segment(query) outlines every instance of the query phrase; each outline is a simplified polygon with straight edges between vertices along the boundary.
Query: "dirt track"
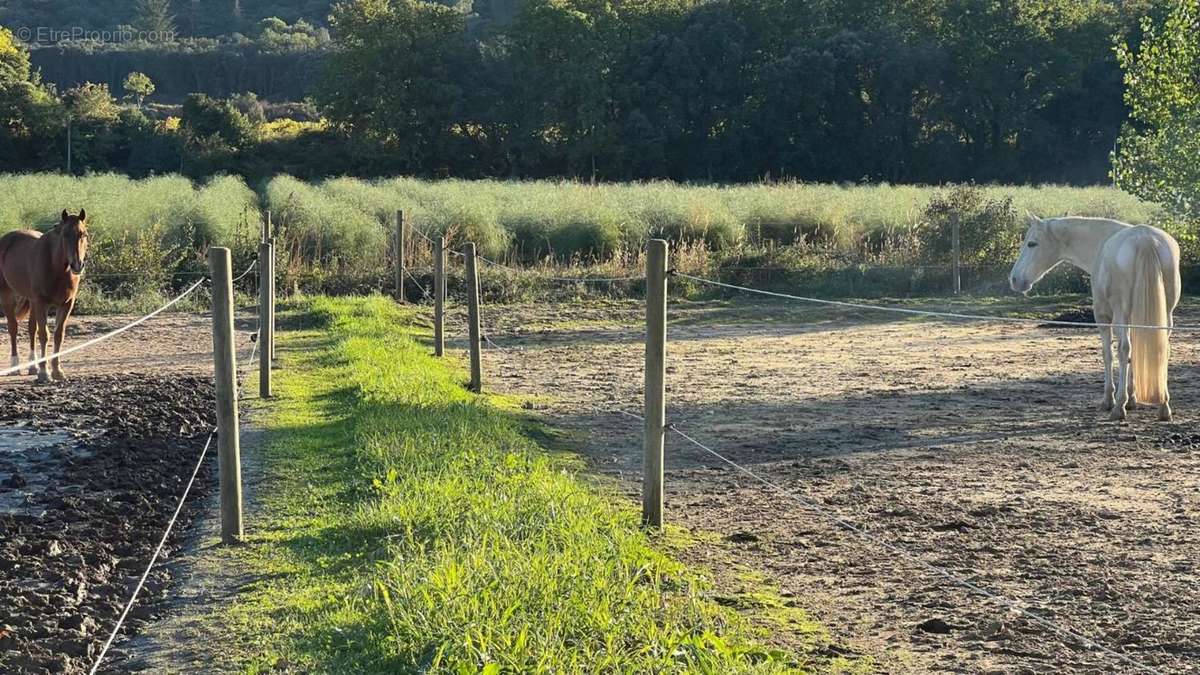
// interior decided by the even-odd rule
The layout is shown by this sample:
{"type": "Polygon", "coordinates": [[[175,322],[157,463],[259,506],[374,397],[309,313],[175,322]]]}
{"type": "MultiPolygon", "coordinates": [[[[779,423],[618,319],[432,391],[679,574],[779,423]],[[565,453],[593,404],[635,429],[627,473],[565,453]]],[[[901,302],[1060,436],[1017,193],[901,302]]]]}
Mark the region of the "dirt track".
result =
{"type": "MultiPolygon", "coordinates": [[[[1129,672],[1132,666],[1068,638],[1054,635],[1018,613],[952,583],[922,565],[934,565],[1162,672],[1200,672],[1200,448],[1200,374],[1195,334],[1173,337],[1172,388],[1176,422],[1156,423],[1153,409],[1132,410],[1129,423],[1113,424],[1096,408],[1101,390],[1098,341],[1092,331],[995,324],[924,322],[785,305],[681,305],[672,310],[668,352],[668,420],[753,472],[821,506],[819,515],[670,434],[668,446],[667,513],[671,522],[722,536],[721,544],[698,546],[688,554],[721,571],[722,592],[741,603],[742,570],[761,573],[832,630],[835,637],[888,672],[1129,672]],[[828,520],[834,515],[907,552],[902,556],[852,534],[828,520]]],[[[640,412],[642,343],[640,306],[614,304],[487,307],[484,332],[508,351],[485,351],[485,381],[490,388],[528,396],[553,424],[572,431],[595,468],[636,496],[640,477],[641,430],[635,421],[593,411],[593,406],[640,412]]],[[[1200,324],[1200,312],[1179,312],[1180,324],[1200,324]]]]}
{"type": "MultiPolygon", "coordinates": [[[[112,340],[63,359],[70,382],[64,385],[34,385],[32,375],[0,379],[0,601],[0,673],[87,672],[156,546],[212,425],[211,327],[207,316],[164,315],[112,340]]],[[[152,574],[122,633],[127,635],[155,616],[157,604],[171,588],[170,576],[160,566],[152,574]]],[[[121,326],[133,317],[82,318],[75,324],[66,345],[121,326]]],[[[193,504],[215,483],[213,451],[201,472],[193,504]]],[[[165,551],[167,557],[176,548],[192,512],[187,508],[165,551]]],[[[239,350],[246,354],[250,321],[239,321],[239,350]]]]}

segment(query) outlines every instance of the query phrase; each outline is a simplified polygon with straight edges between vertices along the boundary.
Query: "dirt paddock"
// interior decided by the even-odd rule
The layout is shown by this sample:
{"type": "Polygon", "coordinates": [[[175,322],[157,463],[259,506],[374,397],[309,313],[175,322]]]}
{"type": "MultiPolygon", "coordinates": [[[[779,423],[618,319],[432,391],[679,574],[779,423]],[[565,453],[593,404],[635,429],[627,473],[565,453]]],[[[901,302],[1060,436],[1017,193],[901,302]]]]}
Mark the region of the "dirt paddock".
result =
{"type": "MultiPolygon", "coordinates": [[[[36,385],[30,375],[0,378],[0,673],[85,673],[112,629],[161,536],[213,424],[211,340],[211,319],[202,315],[166,314],[95,347],[63,358],[63,366],[70,380],[64,384],[36,385]]],[[[173,581],[161,565],[151,575],[122,632],[126,636],[154,618],[173,581]]],[[[114,329],[137,317],[82,317],[71,324],[67,346],[114,329]]],[[[215,484],[215,454],[209,454],[190,503],[195,504],[215,484]]],[[[193,512],[187,508],[164,552],[167,557],[177,548],[193,512]]],[[[239,323],[238,351],[248,355],[251,320],[242,318],[239,323]]]]}
{"type": "MultiPolygon", "coordinates": [[[[940,322],[776,304],[749,304],[740,302],[674,305],[668,330],[668,420],[754,473],[820,506],[819,513],[739,472],[670,433],[667,448],[667,519],[695,531],[718,534],[720,543],[697,546],[687,554],[719,571],[719,583],[737,604],[739,583],[757,573],[830,629],[835,639],[885,672],[1130,672],[1133,667],[1095,648],[1055,634],[1001,603],[984,598],[927,569],[933,565],[1160,672],[1200,672],[1200,449],[1200,401],[1197,334],[1174,335],[1171,374],[1175,422],[1156,423],[1154,409],[1133,409],[1127,423],[1112,423],[1097,409],[1102,385],[1098,339],[1091,330],[988,323],[940,322]],[[864,540],[829,520],[834,515],[905,551],[904,555],[864,540]]],[[[596,471],[613,476],[632,497],[640,491],[641,431],[637,421],[593,410],[595,406],[640,412],[643,349],[640,305],[619,303],[495,306],[484,310],[484,331],[501,348],[484,351],[485,387],[530,398],[529,406],[572,435],[596,471]]],[[[1200,310],[1179,311],[1178,323],[1200,325],[1200,310]]]]}

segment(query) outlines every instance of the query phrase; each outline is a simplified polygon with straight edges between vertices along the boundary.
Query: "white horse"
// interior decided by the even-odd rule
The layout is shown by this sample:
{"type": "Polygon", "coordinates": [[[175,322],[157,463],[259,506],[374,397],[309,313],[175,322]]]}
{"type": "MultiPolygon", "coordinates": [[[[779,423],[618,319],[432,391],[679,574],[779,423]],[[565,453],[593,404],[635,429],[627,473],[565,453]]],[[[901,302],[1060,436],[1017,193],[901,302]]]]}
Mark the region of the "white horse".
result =
{"type": "Polygon", "coordinates": [[[1158,228],[1142,225],[1136,226],[1109,219],[1074,217],[1043,219],[1030,215],[1028,230],[1022,244],[1021,253],[1010,274],[1010,284],[1014,291],[1025,293],[1050,270],[1061,262],[1069,262],[1091,276],[1095,322],[1144,326],[1161,326],[1165,328],[1100,328],[1105,376],[1105,393],[1100,405],[1102,410],[1110,410],[1113,421],[1125,419],[1127,402],[1157,404],[1160,421],[1169,421],[1171,417],[1167,379],[1169,349],[1167,328],[1173,325],[1173,312],[1180,298],[1179,246],[1172,236],[1158,228]],[[1117,381],[1113,385],[1112,344],[1114,330],[1118,341],[1117,381]]]}

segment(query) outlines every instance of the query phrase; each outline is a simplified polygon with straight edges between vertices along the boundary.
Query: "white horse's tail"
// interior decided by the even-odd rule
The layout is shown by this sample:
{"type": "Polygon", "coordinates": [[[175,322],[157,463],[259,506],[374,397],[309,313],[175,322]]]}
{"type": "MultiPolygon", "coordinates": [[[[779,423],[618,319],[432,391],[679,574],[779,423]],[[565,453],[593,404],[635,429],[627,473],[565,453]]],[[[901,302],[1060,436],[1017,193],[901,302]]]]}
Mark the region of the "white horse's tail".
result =
{"type": "MultiPolygon", "coordinates": [[[[1168,326],[1168,314],[1162,269],[1157,250],[1159,244],[1149,237],[1136,237],[1130,312],[1130,324],[1152,326],[1168,326]]],[[[1168,330],[1144,328],[1132,328],[1130,332],[1134,390],[1139,403],[1161,404],[1166,402],[1169,352],[1168,330]]]]}

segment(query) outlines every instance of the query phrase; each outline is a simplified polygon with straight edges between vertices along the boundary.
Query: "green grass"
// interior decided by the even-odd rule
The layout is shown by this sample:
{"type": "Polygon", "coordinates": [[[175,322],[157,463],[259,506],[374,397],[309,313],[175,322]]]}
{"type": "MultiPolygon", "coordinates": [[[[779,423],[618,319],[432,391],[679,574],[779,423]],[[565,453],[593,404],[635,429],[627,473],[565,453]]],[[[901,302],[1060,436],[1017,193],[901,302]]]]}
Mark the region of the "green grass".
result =
{"type": "MultiPolygon", "coordinates": [[[[924,207],[940,188],[923,186],[802,184],[798,183],[722,186],[696,186],[664,182],[591,185],[568,181],[424,180],[405,178],[368,181],[338,178],[307,189],[320,193],[323,203],[342,214],[338,222],[356,224],[363,218],[388,223],[397,209],[404,209],[415,226],[430,234],[445,233],[453,240],[474,240],[486,256],[511,256],[530,262],[550,255],[561,262],[637,251],[649,235],[703,242],[713,250],[770,238],[789,242],[800,234],[829,241],[844,252],[856,251],[870,234],[910,232],[921,223],[924,207]]],[[[1072,214],[1112,217],[1135,222],[1152,222],[1161,216],[1160,208],[1110,187],[1025,186],[985,186],[988,199],[1012,196],[1014,210],[1048,216],[1072,214]]],[[[269,206],[278,211],[303,198],[294,178],[280,176],[269,182],[269,206]]],[[[315,211],[303,215],[305,231],[319,230],[325,216],[315,211]]]]}
{"type": "MultiPolygon", "coordinates": [[[[88,282],[110,299],[121,300],[180,288],[178,274],[204,271],[204,249],[211,244],[231,247],[239,270],[253,257],[262,210],[270,209],[276,227],[279,286],[311,292],[365,292],[390,282],[395,212],[402,209],[414,229],[429,236],[444,235],[453,248],[472,240],[483,255],[561,275],[623,276],[639,272],[642,246],[648,237],[665,237],[684,244],[673,252],[673,264],[699,274],[734,272],[734,278],[808,290],[823,295],[870,297],[900,292],[913,295],[943,294],[949,287],[948,260],[929,258],[927,205],[946,189],[928,186],[799,184],[691,185],[662,182],[593,185],[560,181],[496,181],[338,178],[312,183],[281,174],[251,188],[237,177],[219,177],[199,185],[177,175],[135,180],[115,175],[71,177],[54,174],[0,175],[0,233],[15,227],[52,228],[63,208],[87,208],[94,228],[88,282]]],[[[983,186],[985,199],[1013,199],[1004,236],[1010,239],[1022,224],[1016,214],[1108,216],[1128,221],[1161,223],[1182,238],[1188,262],[1200,256],[1195,239],[1184,224],[1165,222],[1161,209],[1111,187],[1018,186],[983,186]]],[[[484,270],[484,290],[493,301],[530,297],[529,283],[484,270]]],[[[989,260],[997,269],[968,269],[965,288],[974,293],[996,293],[1008,260],[989,260]]],[[[415,234],[407,247],[408,262],[420,272],[433,264],[429,245],[415,234]]],[[[639,289],[631,284],[617,287],[590,286],[582,296],[630,295],[639,289]]],[[[1054,290],[1080,290],[1079,278],[1062,277],[1054,290]]],[[[995,243],[1015,256],[1016,248],[1006,241],[995,243]]]]}
{"type": "Polygon", "coordinates": [[[175,175],[136,180],[110,173],[77,178],[58,174],[29,174],[25,175],[0,175],[0,234],[19,227],[46,231],[57,225],[64,208],[74,213],[83,208],[88,212],[90,246],[80,305],[81,312],[145,312],[174,296],[207,270],[206,250],[209,243],[231,247],[236,268],[242,270],[251,262],[259,230],[260,214],[257,195],[238,177],[217,177],[200,184],[175,175]]]}
{"type": "MultiPolygon", "coordinates": [[[[432,358],[409,322],[414,316],[381,297],[364,298],[302,300],[283,315],[282,367],[277,376],[278,400],[268,407],[264,514],[250,527],[249,545],[240,554],[263,581],[243,592],[221,621],[243,635],[245,673],[281,668],[312,672],[550,673],[743,672],[767,673],[841,669],[847,665],[765,647],[753,622],[711,600],[706,578],[670,557],[667,543],[643,532],[633,508],[595,490],[594,482],[577,476],[580,465],[533,442],[526,419],[463,389],[463,373],[445,361],[432,358]]],[[[806,632],[800,639],[815,650],[829,640],[817,626],[800,620],[806,632]]]]}

